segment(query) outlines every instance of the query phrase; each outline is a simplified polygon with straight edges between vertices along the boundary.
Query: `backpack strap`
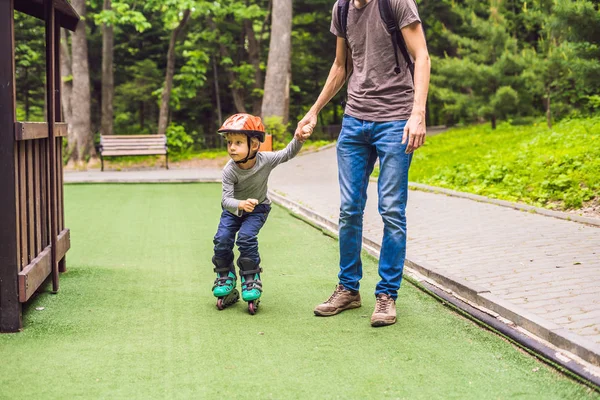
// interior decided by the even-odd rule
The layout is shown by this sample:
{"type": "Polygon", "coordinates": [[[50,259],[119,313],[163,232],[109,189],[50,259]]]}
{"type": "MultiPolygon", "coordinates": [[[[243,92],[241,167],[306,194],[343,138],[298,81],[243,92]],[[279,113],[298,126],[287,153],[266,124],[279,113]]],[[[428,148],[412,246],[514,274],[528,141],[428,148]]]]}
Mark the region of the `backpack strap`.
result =
{"type": "Polygon", "coordinates": [[[407,64],[412,77],[414,81],[414,64],[411,59],[409,54],[401,31],[398,27],[397,21],[392,11],[390,0],[378,0],[378,3],[380,15],[388,33],[390,34],[394,50],[396,65],[394,70],[397,75],[401,72],[398,54],[398,50],[399,48],[407,64]]]}
{"type": "Polygon", "coordinates": [[[349,1],[351,0],[338,0],[337,7],[337,14],[338,20],[341,26],[343,35],[346,40],[347,38],[347,20],[349,8],[349,1]]]}
{"type": "MultiPolygon", "coordinates": [[[[337,17],[341,27],[346,46],[346,57],[344,63],[344,73],[345,71],[344,79],[347,80],[348,78],[348,74],[347,70],[349,47],[347,37],[347,21],[348,17],[349,7],[350,0],[338,0],[337,7],[337,17]]],[[[341,103],[342,107],[345,107],[346,103],[347,92],[345,97],[341,103]]]]}

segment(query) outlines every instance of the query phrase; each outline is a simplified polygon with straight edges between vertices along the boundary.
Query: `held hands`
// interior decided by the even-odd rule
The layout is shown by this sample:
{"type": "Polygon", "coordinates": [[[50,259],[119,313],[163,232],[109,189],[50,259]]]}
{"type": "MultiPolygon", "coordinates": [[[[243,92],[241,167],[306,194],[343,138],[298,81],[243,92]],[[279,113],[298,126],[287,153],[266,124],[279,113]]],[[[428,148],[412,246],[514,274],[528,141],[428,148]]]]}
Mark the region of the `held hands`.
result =
{"type": "Polygon", "coordinates": [[[257,199],[253,199],[241,200],[238,206],[238,209],[242,210],[246,212],[252,212],[254,209],[258,204],[258,200],[257,199]]]}
{"type": "Polygon", "coordinates": [[[425,141],[426,129],[425,121],[425,117],[424,113],[413,113],[410,117],[405,126],[402,140],[402,144],[408,143],[405,153],[409,154],[423,145],[425,141]]]}
{"type": "Polygon", "coordinates": [[[297,141],[303,142],[310,137],[317,122],[317,116],[308,112],[305,117],[300,121],[298,123],[295,133],[295,137],[297,141]]]}

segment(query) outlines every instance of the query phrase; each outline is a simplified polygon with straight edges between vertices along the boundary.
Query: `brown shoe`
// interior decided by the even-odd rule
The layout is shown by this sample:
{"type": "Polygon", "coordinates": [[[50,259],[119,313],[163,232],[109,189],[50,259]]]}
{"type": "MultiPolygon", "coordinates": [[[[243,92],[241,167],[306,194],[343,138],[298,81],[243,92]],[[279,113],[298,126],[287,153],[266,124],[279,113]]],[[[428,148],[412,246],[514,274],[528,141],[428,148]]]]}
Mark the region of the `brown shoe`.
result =
{"type": "Polygon", "coordinates": [[[386,294],[377,294],[375,309],[372,315],[371,320],[371,325],[374,327],[378,327],[390,325],[396,323],[396,312],[395,301],[390,295],[386,294]]]}
{"type": "Polygon", "coordinates": [[[359,292],[354,292],[347,289],[342,285],[338,285],[333,293],[327,301],[315,307],[314,312],[315,316],[333,316],[345,310],[361,307],[361,300],[359,292]]]}

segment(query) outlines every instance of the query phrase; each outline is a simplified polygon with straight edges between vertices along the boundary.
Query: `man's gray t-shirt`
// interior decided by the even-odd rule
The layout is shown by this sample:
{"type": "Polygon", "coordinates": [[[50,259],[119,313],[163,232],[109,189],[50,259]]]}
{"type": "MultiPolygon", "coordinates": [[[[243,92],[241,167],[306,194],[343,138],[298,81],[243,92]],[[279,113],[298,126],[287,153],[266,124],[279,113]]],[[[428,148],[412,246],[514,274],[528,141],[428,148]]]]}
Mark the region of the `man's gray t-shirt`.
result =
{"type": "MultiPolygon", "coordinates": [[[[401,68],[400,74],[394,73],[395,63],[394,50],[391,39],[380,16],[377,0],[372,0],[360,9],[355,8],[354,1],[350,0],[347,24],[347,43],[351,50],[353,71],[348,84],[348,97],[345,113],[353,117],[365,120],[378,122],[408,119],[412,111],[414,94],[412,78],[402,54],[398,49],[398,55],[401,68]]],[[[400,29],[420,20],[415,0],[389,0],[400,29]]],[[[333,8],[331,28],[332,33],[339,37],[345,37],[338,19],[336,2],[333,8]]]]}
{"type": "Polygon", "coordinates": [[[240,168],[233,160],[229,160],[223,170],[222,177],[222,207],[235,215],[242,216],[242,210],[237,209],[240,201],[252,198],[258,200],[259,204],[270,204],[271,202],[267,196],[267,189],[268,177],[273,169],[278,165],[291,159],[296,156],[302,147],[302,143],[294,138],[283,150],[272,152],[258,152],[256,158],[256,163],[252,168],[245,170],[240,168]]]}

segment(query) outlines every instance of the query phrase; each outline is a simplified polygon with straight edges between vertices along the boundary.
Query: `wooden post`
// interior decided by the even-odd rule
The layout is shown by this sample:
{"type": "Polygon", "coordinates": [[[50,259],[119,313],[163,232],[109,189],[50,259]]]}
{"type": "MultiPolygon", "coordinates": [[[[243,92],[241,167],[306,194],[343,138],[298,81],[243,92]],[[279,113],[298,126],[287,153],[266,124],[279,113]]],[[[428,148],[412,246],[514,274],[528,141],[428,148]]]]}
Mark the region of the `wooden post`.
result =
{"type": "MultiPolygon", "coordinates": [[[[55,117],[54,121],[59,122],[63,122],[61,103],[61,87],[60,50],[60,43],[61,37],[60,33],[61,25],[60,15],[55,12],[54,31],[54,82],[55,104],[55,117]]],[[[62,165],[62,141],[65,140],[62,136],[57,139],[58,153],[58,162],[61,163],[59,169],[60,185],[58,189],[60,192],[61,203],[60,212],[58,217],[59,227],[59,233],[65,228],[64,215],[64,186],[62,176],[63,172],[62,165]]],[[[62,259],[58,261],[59,272],[66,272],[66,254],[62,259]]]]}
{"type": "Polygon", "coordinates": [[[57,159],[56,142],[54,129],[55,115],[55,76],[54,72],[55,68],[55,16],[53,0],[44,0],[45,28],[46,50],[47,113],[48,123],[49,158],[50,160],[50,200],[51,208],[50,223],[51,245],[51,254],[52,276],[53,292],[59,291],[59,270],[57,256],[57,240],[58,232],[57,227],[58,207],[57,169],[56,165],[57,159]]]}
{"type": "Polygon", "coordinates": [[[17,215],[16,160],[16,146],[14,136],[14,127],[16,118],[15,107],[15,77],[13,24],[14,6],[13,0],[0,0],[0,65],[0,188],[0,220],[2,224],[0,231],[0,332],[13,332],[18,331],[22,328],[21,311],[21,305],[18,298],[18,281],[19,265],[18,258],[17,215]]]}

